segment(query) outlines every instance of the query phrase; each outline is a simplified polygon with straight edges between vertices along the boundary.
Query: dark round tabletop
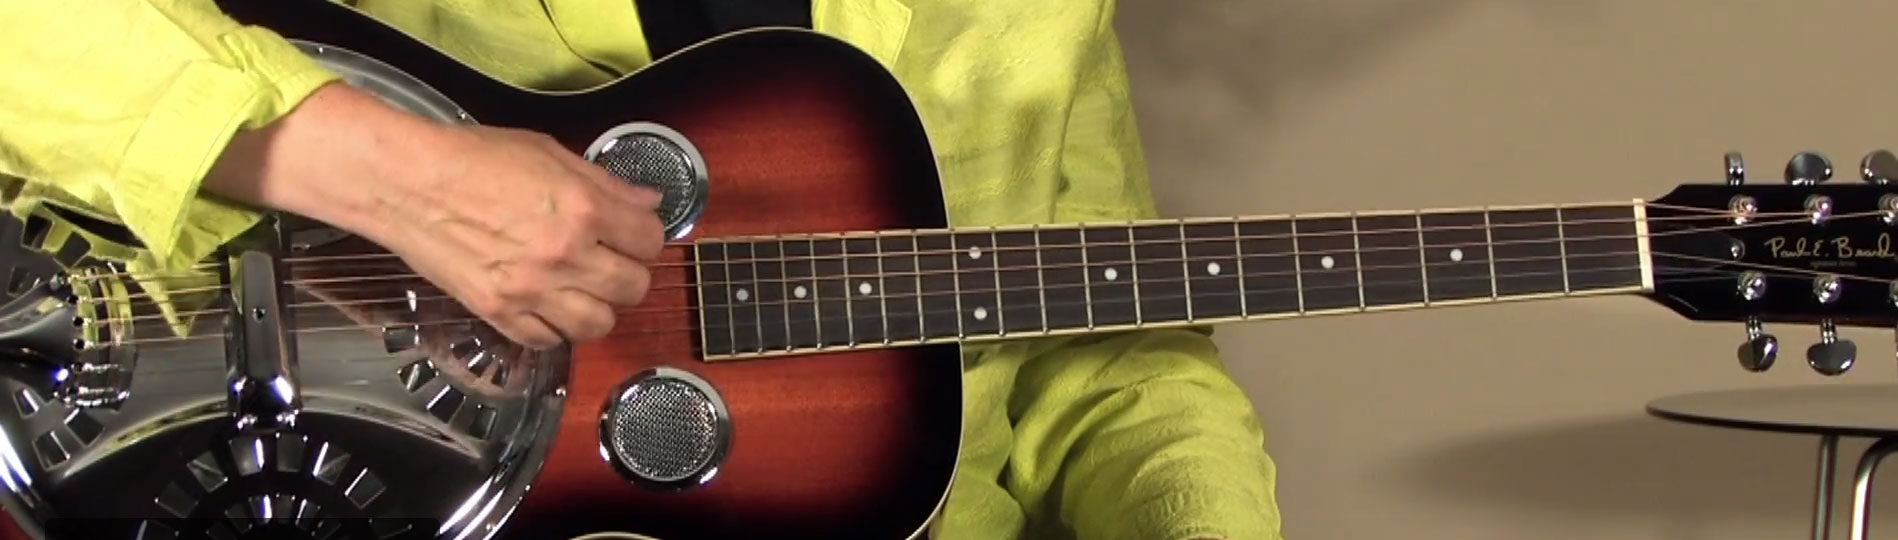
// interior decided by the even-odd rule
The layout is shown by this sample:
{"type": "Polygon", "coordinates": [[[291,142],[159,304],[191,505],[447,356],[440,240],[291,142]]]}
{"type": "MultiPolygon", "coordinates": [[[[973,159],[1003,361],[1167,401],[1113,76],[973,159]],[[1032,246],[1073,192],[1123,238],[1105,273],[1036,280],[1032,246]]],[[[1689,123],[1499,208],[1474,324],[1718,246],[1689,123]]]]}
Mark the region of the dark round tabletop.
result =
{"type": "Polygon", "coordinates": [[[1646,407],[1650,414],[1670,420],[1730,428],[1750,430],[1865,437],[1883,437],[1898,436],[1898,384],[1822,384],[1708,391],[1669,396],[1652,401],[1646,407]]]}

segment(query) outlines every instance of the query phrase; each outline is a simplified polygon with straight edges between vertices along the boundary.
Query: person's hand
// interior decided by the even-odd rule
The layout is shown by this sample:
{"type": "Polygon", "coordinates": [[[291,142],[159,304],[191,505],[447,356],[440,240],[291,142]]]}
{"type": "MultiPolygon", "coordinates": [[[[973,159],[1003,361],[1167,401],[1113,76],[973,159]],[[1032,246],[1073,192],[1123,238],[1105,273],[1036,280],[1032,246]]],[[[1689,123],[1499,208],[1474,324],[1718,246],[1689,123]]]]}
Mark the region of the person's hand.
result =
{"type": "Polygon", "coordinates": [[[655,213],[658,194],[626,184],[543,135],[512,129],[444,125],[395,110],[371,95],[340,84],[329,85],[313,94],[293,112],[269,126],[236,135],[207,178],[204,188],[218,195],[315,219],[357,234],[385,248],[505,336],[530,347],[544,348],[602,337],[615,325],[614,307],[638,304],[648,288],[649,273],[644,265],[659,256],[664,234],[655,213]]]}
{"type": "Polygon", "coordinates": [[[364,235],[404,259],[416,272],[462,302],[472,312],[511,339],[535,348],[552,347],[562,340],[585,341],[604,336],[615,324],[614,305],[637,305],[648,289],[649,271],[642,265],[657,258],[663,243],[662,226],[654,213],[660,197],[653,191],[631,187],[540,134],[508,129],[472,127],[453,130],[420,158],[436,164],[414,182],[398,182],[380,198],[380,217],[362,228],[364,235]]]}

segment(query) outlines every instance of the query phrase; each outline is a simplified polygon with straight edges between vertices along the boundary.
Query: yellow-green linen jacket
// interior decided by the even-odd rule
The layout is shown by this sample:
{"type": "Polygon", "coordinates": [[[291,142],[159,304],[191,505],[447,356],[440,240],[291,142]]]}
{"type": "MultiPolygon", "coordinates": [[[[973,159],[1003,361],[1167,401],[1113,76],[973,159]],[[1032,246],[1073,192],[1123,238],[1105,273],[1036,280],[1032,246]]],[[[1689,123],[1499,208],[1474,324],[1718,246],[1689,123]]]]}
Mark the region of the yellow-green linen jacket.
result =
{"type": "MultiPolygon", "coordinates": [[[[1202,538],[1279,539],[1274,466],[1262,449],[1263,435],[1247,398],[1225,374],[1212,341],[1203,329],[1149,331],[971,347],[967,362],[967,425],[962,462],[943,515],[931,530],[936,539],[1066,538],[1152,540],[1202,538]]],[[[269,124],[334,75],[316,66],[268,29],[238,26],[206,0],[21,0],[0,8],[7,27],[0,40],[0,173],[23,185],[12,210],[22,214],[49,200],[128,226],[150,251],[100,246],[101,254],[131,259],[134,270],[165,270],[195,262],[254,220],[255,213],[196,196],[198,182],[234,130],[269,124]]],[[[814,29],[853,43],[889,67],[911,92],[938,152],[946,201],[956,226],[1140,218],[1155,216],[1113,21],[1113,0],[814,0],[814,29]]],[[[608,82],[652,61],[631,0],[345,0],[357,8],[429,42],[499,79],[539,90],[577,89],[608,82]]]]}

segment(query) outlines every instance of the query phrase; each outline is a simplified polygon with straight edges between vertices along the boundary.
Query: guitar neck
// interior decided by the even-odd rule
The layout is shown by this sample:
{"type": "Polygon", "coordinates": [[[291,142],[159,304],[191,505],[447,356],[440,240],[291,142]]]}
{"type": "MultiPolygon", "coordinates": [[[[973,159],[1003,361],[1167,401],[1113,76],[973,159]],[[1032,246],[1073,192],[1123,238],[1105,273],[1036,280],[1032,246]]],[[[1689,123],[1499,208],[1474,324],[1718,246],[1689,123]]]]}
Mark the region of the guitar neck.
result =
{"type": "Polygon", "coordinates": [[[1024,337],[1556,297],[1637,292],[1652,289],[1645,203],[1628,203],[1174,220],[708,239],[695,244],[696,288],[704,357],[712,359],[823,350],[1024,337]]]}

